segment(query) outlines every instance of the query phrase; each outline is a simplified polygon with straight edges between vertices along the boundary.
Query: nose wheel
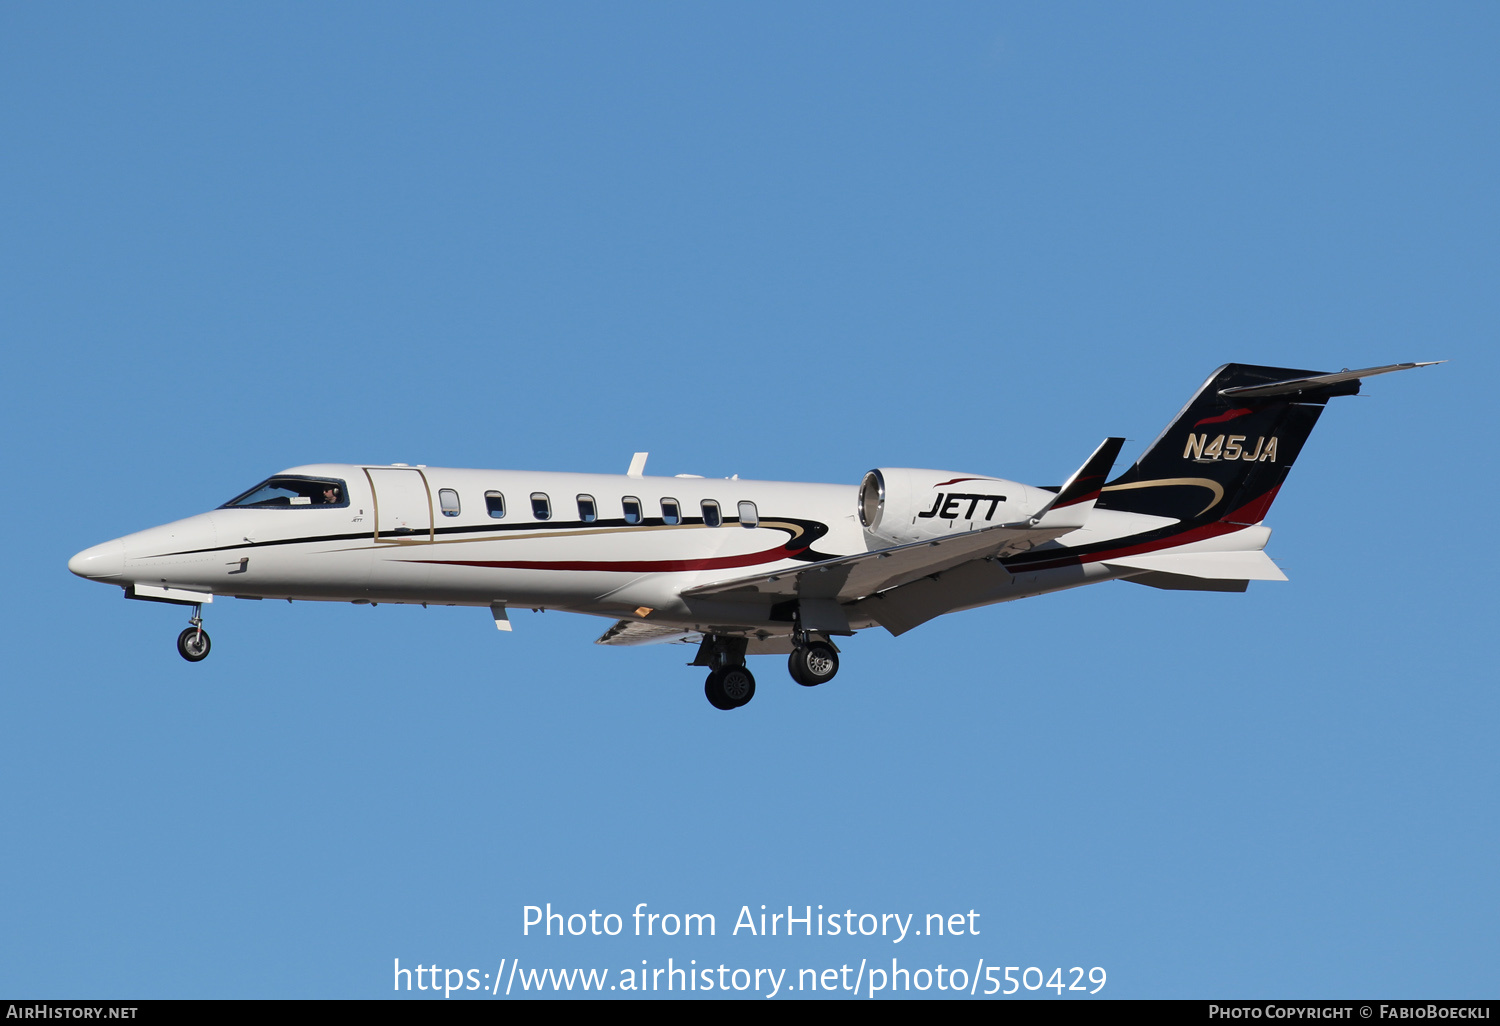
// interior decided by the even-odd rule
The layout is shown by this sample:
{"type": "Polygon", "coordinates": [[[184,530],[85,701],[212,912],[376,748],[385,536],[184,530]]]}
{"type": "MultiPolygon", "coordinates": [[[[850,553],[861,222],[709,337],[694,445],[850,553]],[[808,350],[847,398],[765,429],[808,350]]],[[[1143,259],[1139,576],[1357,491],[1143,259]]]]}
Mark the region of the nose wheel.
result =
{"type": "Polygon", "coordinates": [[[211,648],[211,642],[208,634],[202,627],[201,606],[194,606],[194,616],[190,620],[191,625],[180,633],[177,640],[177,647],[180,655],[189,662],[198,662],[207,657],[211,648]]]}

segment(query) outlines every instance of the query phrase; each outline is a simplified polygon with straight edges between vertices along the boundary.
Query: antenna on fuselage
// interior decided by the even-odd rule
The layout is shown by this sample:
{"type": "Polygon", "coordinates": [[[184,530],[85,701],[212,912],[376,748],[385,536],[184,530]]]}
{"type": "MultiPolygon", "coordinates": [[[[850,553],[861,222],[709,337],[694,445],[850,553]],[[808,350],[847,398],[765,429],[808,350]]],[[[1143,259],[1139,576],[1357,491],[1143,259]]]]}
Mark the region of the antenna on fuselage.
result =
{"type": "Polygon", "coordinates": [[[633,456],[627,472],[627,477],[637,478],[642,477],[649,454],[648,452],[636,452],[633,456]]]}

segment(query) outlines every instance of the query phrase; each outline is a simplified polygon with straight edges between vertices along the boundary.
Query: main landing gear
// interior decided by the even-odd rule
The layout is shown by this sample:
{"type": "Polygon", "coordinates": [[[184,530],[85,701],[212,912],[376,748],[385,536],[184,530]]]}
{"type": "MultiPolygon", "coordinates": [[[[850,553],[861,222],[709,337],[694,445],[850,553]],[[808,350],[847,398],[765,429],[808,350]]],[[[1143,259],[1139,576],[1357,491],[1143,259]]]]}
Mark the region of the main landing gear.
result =
{"type": "Polygon", "coordinates": [[[745,705],[755,696],[755,680],[749,670],[743,666],[733,666],[711,672],[705,683],[705,694],[709,702],[716,708],[722,710],[729,710],[745,705]]]}
{"type": "Polygon", "coordinates": [[[190,619],[191,626],[183,630],[178,636],[177,646],[180,656],[191,662],[198,662],[207,657],[211,648],[211,642],[208,634],[202,627],[201,605],[194,605],[194,615],[190,619]]]}
{"type": "Polygon", "coordinates": [[[795,647],[790,655],[788,664],[790,676],[799,684],[808,687],[817,686],[830,680],[836,675],[839,665],[837,652],[831,644],[821,641],[807,641],[795,647]]]}
{"type": "MultiPolygon", "coordinates": [[[[711,671],[705,682],[705,696],[716,709],[728,710],[744,706],[754,697],[756,684],[753,676],[744,664],[748,642],[746,638],[720,635],[705,635],[693,665],[710,667],[711,671]]],[[[837,673],[839,665],[837,650],[831,643],[798,631],[788,664],[790,674],[796,682],[806,687],[813,687],[831,680],[837,673]]]]}
{"type": "Polygon", "coordinates": [[[718,635],[705,635],[693,665],[710,667],[711,671],[705,682],[705,696],[715,708],[726,711],[746,705],[755,695],[755,679],[744,664],[748,642],[746,638],[718,635]]]}

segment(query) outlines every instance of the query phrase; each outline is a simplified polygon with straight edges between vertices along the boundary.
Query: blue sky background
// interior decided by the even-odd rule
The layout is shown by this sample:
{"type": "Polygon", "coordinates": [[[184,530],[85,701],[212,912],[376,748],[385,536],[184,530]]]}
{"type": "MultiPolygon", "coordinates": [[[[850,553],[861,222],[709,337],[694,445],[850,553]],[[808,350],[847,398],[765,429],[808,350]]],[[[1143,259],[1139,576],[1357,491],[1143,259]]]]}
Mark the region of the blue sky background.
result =
{"type": "Polygon", "coordinates": [[[1500,12],[1493,5],[289,4],[7,5],[0,13],[0,323],[5,387],[6,669],[0,691],[0,992],[16,997],[381,997],[393,962],[456,967],[679,964],[826,968],[843,964],[1104,966],[1109,997],[1493,997],[1500,989],[1493,546],[1500,12]],[[654,472],[856,483],[870,466],[928,466],[1056,484],[1107,434],[1126,434],[1131,460],[1216,365],[1231,360],[1326,369],[1445,357],[1450,365],[1381,379],[1331,406],[1271,514],[1271,552],[1292,578],[1238,595],[1170,593],[1116,583],[943,618],[897,640],[873,631],[847,642],[839,679],[813,691],[790,683],[781,658],[756,659],[757,700],[730,716],[709,708],[687,649],[593,647],[606,621],[522,612],[506,637],[478,610],[217,601],[209,611],[213,656],[189,666],[172,649],[185,615],[70,576],[68,556],[105,539],[211,508],[279,468],[321,460],[619,472],[643,449],[654,472]],[[980,912],[980,936],[890,941],[727,937],[741,904],[868,912],[980,912]],[[700,941],[522,938],[522,905],[716,913],[720,936],[700,941]]]}

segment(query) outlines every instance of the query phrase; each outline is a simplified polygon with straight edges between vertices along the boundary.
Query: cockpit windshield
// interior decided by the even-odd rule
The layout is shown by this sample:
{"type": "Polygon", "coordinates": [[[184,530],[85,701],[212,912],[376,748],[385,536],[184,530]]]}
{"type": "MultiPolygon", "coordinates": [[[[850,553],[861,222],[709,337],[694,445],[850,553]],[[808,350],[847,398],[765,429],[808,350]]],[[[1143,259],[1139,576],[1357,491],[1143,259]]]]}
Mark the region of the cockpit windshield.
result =
{"type": "Polygon", "coordinates": [[[225,504],[222,508],[272,508],[309,506],[334,507],[345,507],[349,504],[345,484],[343,480],[285,476],[280,476],[269,479],[225,504]]]}

